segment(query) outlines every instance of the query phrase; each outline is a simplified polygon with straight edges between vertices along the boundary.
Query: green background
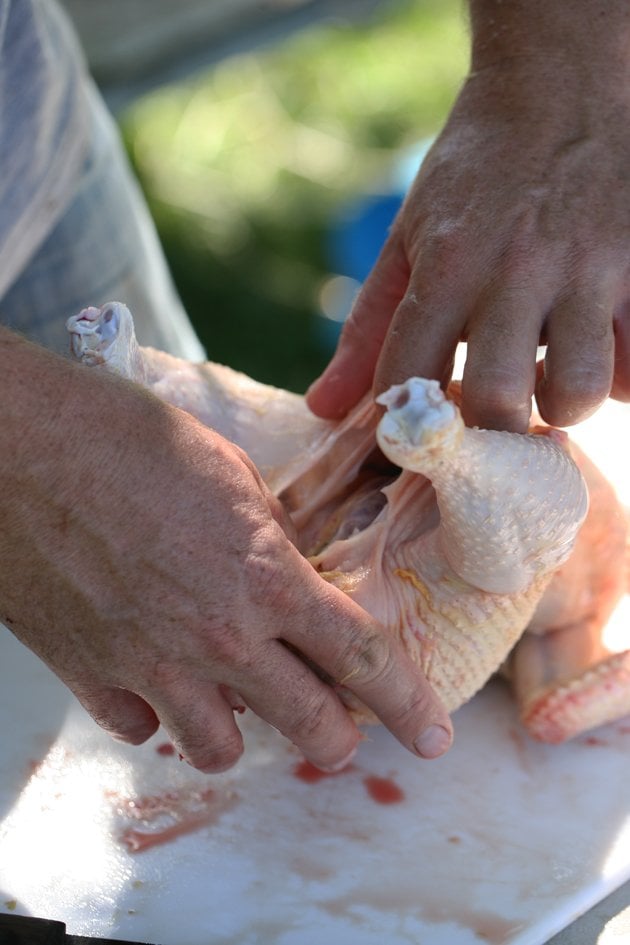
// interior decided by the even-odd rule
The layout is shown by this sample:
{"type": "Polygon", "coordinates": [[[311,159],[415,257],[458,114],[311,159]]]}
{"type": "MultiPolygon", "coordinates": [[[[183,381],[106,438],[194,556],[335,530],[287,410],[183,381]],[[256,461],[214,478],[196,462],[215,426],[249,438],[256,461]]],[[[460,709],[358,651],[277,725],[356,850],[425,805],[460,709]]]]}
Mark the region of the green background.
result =
{"type": "Polygon", "coordinates": [[[386,189],[400,151],[439,132],[469,65],[466,15],[460,0],[422,0],[412,3],[383,4],[376,16],[349,24],[315,26],[264,49],[228,58],[192,80],[163,88],[137,101],[120,119],[128,149],[148,199],[180,294],[210,358],[245,371],[260,380],[302,392],[327,361],[332,351],[321,339],[320,294],[331,268],[326,239],[340,210],[358,196],[386,189]]]}

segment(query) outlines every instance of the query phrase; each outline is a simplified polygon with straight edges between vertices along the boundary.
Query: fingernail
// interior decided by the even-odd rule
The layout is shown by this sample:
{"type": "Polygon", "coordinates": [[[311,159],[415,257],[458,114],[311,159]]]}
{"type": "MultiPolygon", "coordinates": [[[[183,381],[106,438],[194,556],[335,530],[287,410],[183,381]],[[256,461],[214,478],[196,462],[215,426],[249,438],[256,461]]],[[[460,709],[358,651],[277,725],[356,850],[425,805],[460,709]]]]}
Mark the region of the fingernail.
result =
{"type": "Polygon", "coordinates": [[[450,732],[445,728],[439,725],[434,724],[426,728],[414,742],[414,746],[419,755],[425,758],[435,758],[445,753],[450,746],[452,738],[450,732]]]}
{"type": "Polygon", "coordinates": [[[329,765],[325,765],[313,762],[311,762],[317,769],[325,773],[331,774],[336,773],[344,769],[352,760],[356,754],[357,748],[355,747],[342,761],[329,765]]]}

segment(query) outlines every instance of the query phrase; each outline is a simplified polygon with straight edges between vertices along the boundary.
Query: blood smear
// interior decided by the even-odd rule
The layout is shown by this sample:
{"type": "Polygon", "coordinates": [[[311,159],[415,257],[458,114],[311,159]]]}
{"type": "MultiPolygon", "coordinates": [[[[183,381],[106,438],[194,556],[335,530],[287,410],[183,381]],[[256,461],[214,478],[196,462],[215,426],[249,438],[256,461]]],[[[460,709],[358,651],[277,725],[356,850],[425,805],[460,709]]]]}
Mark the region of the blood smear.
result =
{"type": "Polygon", "coordinates": [[[173,745],[169,742],[165,742],[158,745],[155,750],[159,755],[166,756],[171,756],[175,754],[175,749],[173,745]]]}
{"type": "Polygon", "coordinates": [[[353,766],[349,765],[340,771],[334,772],[326,772],[319,769],[307,760],[303,760],[294,767],[293,772],[294,776],[306,783],[313,784],[327,778],[334,777],[345,774],[353,770],[353,766]]]}
{"type": "Polygon", "coordinates": [[[212,812],[205,813],[185,819],[159,830],[151,831],[142,831],[132,828],[125,831],[120,838],[122,842],[126,844],[131,852],[136,853],[141,852],[152,847],[170,842],[178,837],[194,831],[210,823],[215,818],[212,812]]]}
{"type": "Polygon", "coordinates": [[[113,792],[110,797],[119,815],[141,821],[147,826],[146,830],[129,827],[120,834],[120,840],[125,843],[132,853],[138,853],[153,847],[170,842],[181,836],[215,823],[223,813],[231,809],[238,800],[238,796],[232,792],[221,794],[209,788],[202,791],[194,789],[166,792],[161,795],[149,795],[132,798],[120,798],[113,792]],[[165,819],[171,821],[162,825],[154,822],[165,819]]]}
{"type": "Polygon", "coordinates": [[[405,795],[402,789],[390,778],[383,778],[375,776],[367,776],[362,780],[371,798],[378,803],[383,804],[390,804],[399,803],[405,799],[405,795]]]}

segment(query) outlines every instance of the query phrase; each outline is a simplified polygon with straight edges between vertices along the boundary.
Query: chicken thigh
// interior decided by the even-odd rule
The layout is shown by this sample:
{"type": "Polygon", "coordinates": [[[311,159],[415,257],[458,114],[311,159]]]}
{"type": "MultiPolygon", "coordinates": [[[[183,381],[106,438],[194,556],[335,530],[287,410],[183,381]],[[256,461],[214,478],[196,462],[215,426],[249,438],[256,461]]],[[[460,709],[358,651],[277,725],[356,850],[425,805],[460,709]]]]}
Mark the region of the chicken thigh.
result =
{"type": "MultiPolygon", "coordinates": [[[[227,367],[212,363],[192,364],[137,344],[132,317],[124,305],[115,302],[85,310],[68,321],[73,356],[87,365],[117,373],[148,388],[160,398],[187,411],[246,451],[292,518],[300,550],[324,578],[346,592],[402,642],[451,711],[463,704],[500,668],[510,677],[526,726],[535,738],[556,742],[630,711],[630,654],[609,654],[602,642],[602,628],[626,586],[626,517],[606,481],[560,430],[539,426],[526,435],[466,428],[458,411],[456,386],[447,398],[436,382],[414,377],[373,401],[367,397],[343,421],[325,421],[311,414],[301,396],[260,383],[227,367]]],[[[333,681],[358,721],[372,721],[368,712],[339,681],[333,681]]]]}

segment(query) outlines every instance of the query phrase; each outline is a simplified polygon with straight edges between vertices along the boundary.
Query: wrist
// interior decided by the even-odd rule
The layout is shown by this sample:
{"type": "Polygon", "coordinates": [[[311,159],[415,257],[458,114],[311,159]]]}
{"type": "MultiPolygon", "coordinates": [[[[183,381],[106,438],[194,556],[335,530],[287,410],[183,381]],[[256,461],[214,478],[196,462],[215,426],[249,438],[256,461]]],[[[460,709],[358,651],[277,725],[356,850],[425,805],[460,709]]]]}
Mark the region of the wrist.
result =
{"type": "Polygon", "coordinates": [[[630,4],[625,0],[563,0],[559,3],[542,0],[469,0],[472,39],[471,44],[471,68],[473,72],[502,63],[511,63],[531,72],[540,69],[551,75],[556,74],[559,67],[567,67],[596,80],[600,78],[609,85],[613,82],[626,82],[630,68],[630,4]]]}
{"type": "Polygon", "coordinates": [[[162,412],[162,404],[139,388],[104,373],[88,370],[25,340],[8,330],[0,328],[0,401],[3,405],[0,429],[0,488],[7,489],[10,481],[16,489],[28,479],[34,488],[38,482],[49,493],[61,496],[68,490],[89,482],[95,474],[103,481],[106,467],[115,475],[116,458],[136,440],[138,430],[146,430],[152,416],[162,412]]]}

